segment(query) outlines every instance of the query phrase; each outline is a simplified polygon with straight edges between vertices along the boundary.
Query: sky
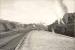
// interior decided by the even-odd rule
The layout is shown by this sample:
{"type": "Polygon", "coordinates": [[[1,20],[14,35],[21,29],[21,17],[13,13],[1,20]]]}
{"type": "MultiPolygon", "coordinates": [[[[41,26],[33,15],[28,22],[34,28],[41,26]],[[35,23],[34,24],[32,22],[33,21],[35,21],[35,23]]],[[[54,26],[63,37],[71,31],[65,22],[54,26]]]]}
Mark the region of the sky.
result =
{"type": "MultiPolygon", "coordinates": [[[[0,0],[0,19],[2,19],[12,21],[19,22],[23,24],[36,23],[41,23],[47,25],[51,24],[56,20],[59,18],[63,18],[62,17],[64,14],[65,13],[63,9],[59,3],[58,0],[0,0]]],[[[74,10],[75,6],[74,8],[75,2],[74,0],[64,0],[64,4],[67,6],[68,10],[68,12],[75,12],[75,8],[74,10]]]]}

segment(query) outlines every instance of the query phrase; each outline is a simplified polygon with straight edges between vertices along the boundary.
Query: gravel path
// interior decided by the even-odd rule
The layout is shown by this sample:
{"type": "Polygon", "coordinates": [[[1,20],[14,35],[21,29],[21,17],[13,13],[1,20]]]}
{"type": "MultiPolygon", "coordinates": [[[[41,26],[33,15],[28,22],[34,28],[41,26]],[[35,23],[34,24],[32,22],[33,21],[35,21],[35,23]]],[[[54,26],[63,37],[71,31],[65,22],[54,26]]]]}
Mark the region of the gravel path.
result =
{"type": "Polygon", "coordinates": [[[23,47],[22,45],[21,49],[18,50],[75,50],[75,40],[74,42],[75,38],[70,37],[58,34],[52,33],[53,32],[40,31],[31,31],[24,42],[23,47]]]}

